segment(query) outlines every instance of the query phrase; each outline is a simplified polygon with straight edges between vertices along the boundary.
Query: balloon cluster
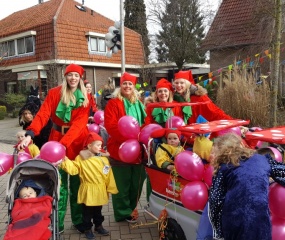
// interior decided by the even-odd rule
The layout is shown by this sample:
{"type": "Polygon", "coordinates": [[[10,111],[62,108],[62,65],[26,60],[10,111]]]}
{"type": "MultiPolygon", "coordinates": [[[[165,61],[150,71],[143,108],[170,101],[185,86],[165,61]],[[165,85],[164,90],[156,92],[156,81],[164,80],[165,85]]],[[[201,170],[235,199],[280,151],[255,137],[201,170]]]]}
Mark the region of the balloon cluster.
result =
{"type": "Polygon", "coordinates": [[[185,208],[189,209],[194,211],[201,210],[205,207],[205,205],[208,200],[208,188],[211,184],[212,174],[212,168],[210,167],[205,168],[204,164],[199,156],[191,151],[186,150],[176,155],[174,163],[176,170],[179,175],[185,179],[191,181],[186,184],[183,188],[181,192],[181,201],[185,208]]]}
{"type": "Polygon", "coordinates": [[[95,113],[93,117],[94,121],[94,123],[92,124],[88,124],[88,130],[91,132],[99,133],[100,129],[100,127],[104,126],[104,111],[100,110],[96,112],[95,113]]]}
{"type": "Polygon", "coordinates": [[[284,187],[277,183],[274,183],[270,185],[269,192],[269,206],[271,214],[272,230],[272,239],[277,240],[285,239],[285,209],[284,205],[285,191],[285,187],[284,187]]]}
{"type": "Polygon", "coordinates": [[[106,45],[110,50],[110,51],[106,53],[107,58],[108,57],[112,57],[112,53],[118,53],[119,50],[121,50],[121,42],[120,25],[121,25],[119,21],[115,21],[114,26],[109,27],[108,32],[105,36],[105,41],[106,45]]]}

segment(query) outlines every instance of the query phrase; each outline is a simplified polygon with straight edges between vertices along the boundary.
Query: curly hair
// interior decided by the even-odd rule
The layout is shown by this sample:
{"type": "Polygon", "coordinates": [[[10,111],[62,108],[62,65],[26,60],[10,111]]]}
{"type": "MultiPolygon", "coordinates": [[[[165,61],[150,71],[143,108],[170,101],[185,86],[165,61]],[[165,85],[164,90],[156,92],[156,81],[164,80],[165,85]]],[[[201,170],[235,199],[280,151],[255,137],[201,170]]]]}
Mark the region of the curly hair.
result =
{"type": "Polygon", "coordinates": [[[228,133],[218,137],[215,139],[212,152],[214,156],[212,163],[212,164],[214,168],[214,175],[216,174],[219,169],[221,164],[231,164],[234,166],[239,166],[240,161],[243,160],[247,159],[252,156],[255,152],[255,150],[245,147],[244,145],[241,137],[233,133],[228,133]]]}

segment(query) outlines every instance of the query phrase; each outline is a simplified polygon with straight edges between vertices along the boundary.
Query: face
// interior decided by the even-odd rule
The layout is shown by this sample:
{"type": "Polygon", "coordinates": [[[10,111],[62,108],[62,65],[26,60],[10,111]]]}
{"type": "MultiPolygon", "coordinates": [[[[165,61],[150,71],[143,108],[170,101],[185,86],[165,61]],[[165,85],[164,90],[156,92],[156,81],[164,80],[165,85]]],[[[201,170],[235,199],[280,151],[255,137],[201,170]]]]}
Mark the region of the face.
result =
{"type": "Polygon", "coordinates": [[[18,133],[17,136],[18,141],[22,141],[25,137],[25,132],[22,132],[22,131],[18,133]]]}
{"type": "Polygon", "coordinates": [[[27,123],[31,122],[33,120],[33,116],[31,112],[29,110],[25,110],[22,115],[23,116],[23,120],[27,123]]]}
{"type": "Polygon", "coordinates": [[[169,90],[166,88],[159,88],[158,90],[157,88],[156,94],[157,92],[157,97],[159,102],[168,102],[169,96],[169,90]]]}
{"type": "Polygon", "coordinates": [[[134,86],[132,82],[130,81],[125,81],[121,84],[120,89],[121,87],[121,93],[124,97],[128,98],[129,97],[133,94],[134,90],[134,86]]]}
{"type": "Polygon", "coordinates": [[[86,86],[87,93],[92,93],[92,87],[90,83],[86,84],[85,88],[86,86]]]}
{"type": "Polygon", "coordinates": [[[33,188],[29,187],[23,187],[19,193],[19,197],[23,199],[34,198],[38,197],[37,196],[36,192],[33,188]]]}
{"type": "Polygon", "coordinates": [[[169,133],[167,137],[167,144],[171,145],[172,146],[177,147],[179,145],[180,141],[178,135],[175,133],[169,133]]]}
{"type": "Polygon", "coordinates": [[[80,79],[81,78],[79,73],[75,72],[71,72],[66,75],[66,80],[68,85],[72,91],[75,91],[77,89],[80,79]]]}
{"type": "Polygon", "coordinates": [[[88,148],[91,152],[95,154],[96,153],[100,153],[100,152],[102,148],[102,142],[100,141],[95,141],[93,142],[88,145],[88,148]]]}
{"type": "Polygon", "coordinates": [[[174,81],[174,85],[176,92],[178,92],[180,94],[184,93],[186,90],[186,85],[185,81],[187,80],[182,79],[178,79],[174,81]]]}

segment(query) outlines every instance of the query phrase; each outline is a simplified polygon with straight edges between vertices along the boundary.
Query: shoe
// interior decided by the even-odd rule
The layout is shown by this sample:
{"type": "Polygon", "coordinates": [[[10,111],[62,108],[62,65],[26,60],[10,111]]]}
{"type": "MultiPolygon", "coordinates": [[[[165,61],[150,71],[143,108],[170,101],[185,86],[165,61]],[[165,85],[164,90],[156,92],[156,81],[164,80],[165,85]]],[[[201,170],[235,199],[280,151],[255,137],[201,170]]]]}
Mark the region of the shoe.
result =
{"type": "Polygon", "coordinates": [[[93,234],[92,230],[88,230],[84,232],[86,238],[89,239],[95,239],[95,235],[93,234]]]}
{"type": "Polygon", "coordinates": [[[101,235],[104,236],[108,236],[109,235],[109,231],[103,228],[103,226],[99,226],[101,227],[95,228],[95,232],[96,232],[101,235]]]}
{"type": "Polygon", "coordinates": [[[137,219],[133,218],[135,217],[130,216],[125,219],[125,220],[130,223],[137,223],[137,219]]]}

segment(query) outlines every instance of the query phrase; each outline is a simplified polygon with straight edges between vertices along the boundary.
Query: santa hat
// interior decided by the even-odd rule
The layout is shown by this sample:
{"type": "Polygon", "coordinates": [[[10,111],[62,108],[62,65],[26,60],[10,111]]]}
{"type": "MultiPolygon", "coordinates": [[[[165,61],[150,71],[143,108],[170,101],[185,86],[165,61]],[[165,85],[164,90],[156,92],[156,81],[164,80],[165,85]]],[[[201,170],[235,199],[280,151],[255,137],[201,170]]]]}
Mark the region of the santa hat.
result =
{"type": "Polygon", "coordinates": [[[101,141],[103,144],[103,140],[101,136],[94,132],[90,132],[87,137],[85,142],[84,147],[86,148],[88,145],[89,144],[95,141],[101,141]]]}
{"type": "Polygon", "coordinates": [[[180,71],[177,73],[175,73],[174,80],[175,81],[179,79],[181,79],[188,80],[191,84],[195,84],[195,82],[193,78],[191,70],[187,70],[189,71],[180,71]]]}
{"type": "Polygon", "coordinates": [[[159,138],[163,137],[167,138],[167,137],[170,133],[174,133],[177,134],[177,135],[180,140],[181,136],[181,132],[180,131],[176,129],[166,128],[167,129],[163,128],[161,129],[159,129],[152,132],[150,136],[152,138],[159,138]]]}
{"type": "Polygon", "coordinates": [[[65,77],[68,73],[73,72],[77,72],[80,76],[81,77],[82,77],[84,73],[84,69],[80,66],[75,64],[71,64],[67,66],[64,74],[65,77]]]}
{"type": "Polygon", "coordinates": [[[120,86],[123,82],[128,81],[129,81],[133,83],[133,85],[136,85],[137,79],[137,77],[126,72],[121,76],[120,81],[120,86]]]}
{"type": "Polygon", "coordinates": [[[83,81],[85,86],[90,83],[89,82],[89,81],[85,79],[84,81],[83,81]]]}
{"type": "Polygon", "coordinates": [[[173,88],[171,83],[167,80],[163,78],[159,80],[156,85],[156,90],[160,88],[167,88],[169,91],[173,91],[173,88]]]}

